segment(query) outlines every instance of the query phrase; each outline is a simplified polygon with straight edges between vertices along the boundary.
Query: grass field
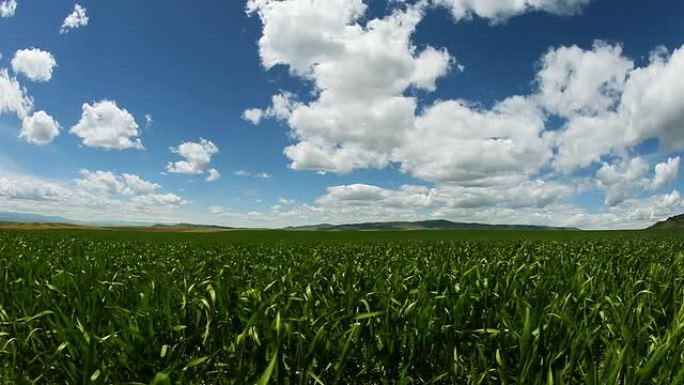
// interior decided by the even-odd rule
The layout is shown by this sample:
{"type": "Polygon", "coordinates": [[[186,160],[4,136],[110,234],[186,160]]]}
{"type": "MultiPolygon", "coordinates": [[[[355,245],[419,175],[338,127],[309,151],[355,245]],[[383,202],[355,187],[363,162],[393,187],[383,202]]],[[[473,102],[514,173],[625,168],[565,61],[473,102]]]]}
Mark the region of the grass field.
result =
{"type": "Polygon", "coordinates": [[[128,231],[47,230],[0,232],[0,384],[429,384],[684,384],[684,237],[675,232],[352,232],[235,231],[215,233],[187,233],[128,231]]]}

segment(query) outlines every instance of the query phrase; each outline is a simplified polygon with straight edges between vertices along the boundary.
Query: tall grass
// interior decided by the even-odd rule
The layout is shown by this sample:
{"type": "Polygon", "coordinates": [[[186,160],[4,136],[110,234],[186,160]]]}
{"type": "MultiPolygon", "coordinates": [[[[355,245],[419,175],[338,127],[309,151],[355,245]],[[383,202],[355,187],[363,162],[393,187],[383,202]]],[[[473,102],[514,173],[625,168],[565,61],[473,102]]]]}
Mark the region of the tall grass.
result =
{"type": "Polygon", "coordinates": [[[0,383],[7,384],[268,384],[684,384],[684,242],[672,240],[460,241],[456,242],[424,241],[347,243],[273,243],[239,242],[203,244],[172,242],[117,241],[0,233],[0,383]]]}

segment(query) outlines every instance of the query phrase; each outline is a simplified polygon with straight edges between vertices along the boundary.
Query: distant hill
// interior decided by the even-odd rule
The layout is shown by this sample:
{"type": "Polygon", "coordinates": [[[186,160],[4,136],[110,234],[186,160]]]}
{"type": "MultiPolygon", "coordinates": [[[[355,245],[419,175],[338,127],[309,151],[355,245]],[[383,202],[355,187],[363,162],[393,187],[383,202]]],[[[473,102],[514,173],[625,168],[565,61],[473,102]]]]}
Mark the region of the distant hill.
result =
{"type": "Polygon", "coordinates": [[[0,228],[9,229],[90,229],[117,230],[155,231],[162,232],[212,232],[234,230],[234,228],[219,226],[190,224],[186,223],[172,224],[156,224],[125,222],[113,222],[105,223],[83,222],[57,216],[48,216],[36,214],[5,212],[0,212],[0,228]]]}
{"type": "Polygon", "coordinates": [[[684,229],[684,214],[672,217],[671,217],[666,220],[657,223],[650,227],[649,230],[667,230],[680,229],[684,229]]]}
{"type": "Polygon", "coordinates": [[[42,222],[14,222],[0,221],[0,229],[21,230],[54,230],[77,229],[101,229],[96,227],[90,227],[82,225],[76,224],[64,223],[42,222]]]}
{"type": "Polygon", "coordinates": [[[475,223],[463,223],[453,222],[446,220],[424,220],[426,221],[404,222],[375,222],[352,224],[333,225],[329,224],[295,227],[288,227],[287,230],[320,231],[385,231],[408,230],[517,230],[540,231],[565,230],[577,230],[577,229],[553,227],[524,225],[495,225],[475,223]]]}
{"type": "Polygon", "coordinates": [[[63,217],[55,216],[47,216],[35,214],[22,213],[8,212],[0,212],[0,221],[4,222],[27,223],[52,223],[73,224],[80,223],[63,217]]]}
{"type": "MultiPolygon", "coordinates": [[[[209,225],[205,225],[185,223],[171,224],[121,223],[94,223],[80,222],[61,217],[32,214],[0,212],[0,227],[5,228],[43,229],[56,228],[91,228],[117,230],[162,232],[217,232],[235,230],[240,228],[209,225]]],[[[522,225],[498,225],[475,223],[462,223],[440,219],[436,220],[384,222],[373,222],[335,225],[331,224],[323,224],[295,227],[288,227],[283,230],[314,231],[391,231],[414,230],[503,230],[536,231],[578,230],[574,228],[522,225]]],[[[684,227],[684,215],[667,220],[679,220],[677,227],[684,227]]],[[[673,226],[668,223],[662,226],[673,226]]],[[[654,228],[662,224],[657,224],[654,228]]]]}
{"type": "Polygon", "coordinates": [[[210,225],[202,225],[183,223],[177,224],[157,224],[150,226],[129,226],[111,227],[115,229],[134,230],[158,232],[217,232],[235,230],[235,228],[210,225]]]}

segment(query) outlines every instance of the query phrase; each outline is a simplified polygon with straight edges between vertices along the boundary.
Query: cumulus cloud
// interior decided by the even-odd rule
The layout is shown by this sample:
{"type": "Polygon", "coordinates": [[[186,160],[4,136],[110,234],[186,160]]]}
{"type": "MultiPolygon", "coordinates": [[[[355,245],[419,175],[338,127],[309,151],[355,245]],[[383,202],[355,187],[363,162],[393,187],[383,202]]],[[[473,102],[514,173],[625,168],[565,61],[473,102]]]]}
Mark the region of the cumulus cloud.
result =
{"type": "Polygon", "coordinates": [[[243,177],[251,177],[259,179],[269,179],[273,176],[272,175],[266,172],[259,172],[253,173],[249,171],[240,169],[232,173],[236,176],[243,177]]]}
{"type": "Polygon", "coordinates": [[[532,208],[541,209],[558,202],[573,193],[574,189],[562,184],[537,180],[523,183],[515,187],[466,187],[455,185],[444,185],[433,188],[416,185],[405,185],[395,190],[365,184],[343,185],[328,188],[326,194],[317,200],[317,205],[334,211],[336,207],[353,212],[364,218],[363,210],[381,210],[377,218],[382,218],[383,213],[389,213],[396,210],[395,216],[405,210],[407,219],[424,209],[423,215],[428,214],[431,218],[455,209],[476,211],[481,209],[497,207],[509,209],[520,208],[532,208]]]}
{"type": "Polygon", "coordinates": [[[21,131],[19,137],[27,142],[39,145],[44,145],[53,141],[60,133],[60,126],[54,119],[54,118],[44,111],[37,111],[30,116],[23,119],[21,131]]]}
{"type": "Polygon", "coordinates": [[[648,183],[646,176],[648,169],[647,163],[641,157],[636,157],[629,161],[625,161],[615,164],[604,163],[602,167],[596,172],[596,177],[599,184],[605,191],[605,205],[612,207],[623,202],[632,194],[634,189],[640,186],[642,187],[648,183]]]}
{"type": "Polygon", "coordinates": [[[604,162],[603,166],[596,172],[596,179],[599,186],[605,191],[605,204],[611,208],[623,202],[642,191],[657,191],[662,189],[676,180],[679,174],[679,169],[680,157],[670,158],[665,162],[658,163],[650,173],[650,165],[641,157],[636,157],[631,159],[621,159],[616,162],[611,164],[604,162]]]}
{"type": "Polygon", "coordinates": [[[82,115],[80,121],[70,129],[70,133],[74,134],[81,138],[85,146],[97,148],[122,150],[125,149],[144,149],[142,142],[137,136],[140,136],[139,127],[134,118],[127,110],[119,107],[115,101],[103,100],[90,105],[86,103],[82,105],[82,115]]]}
{"type": "MultiPolygon", "coordinates": [[[[678,164],[674,161],[657,165],[653,173],[643,158],[627,158],[644,139],[657,138],[664,147],[684,146],[681,127],[684,95],[679,95],[678,76],[684,53],[657,49],[646,67],[639,68],[623,54],[621,45],[597,41],[588,50],[575,46],[553,47],[541,56],[531,94],[510,96],[487,108],[465,100],[438,100],[424,105],[413,89],[436,90],[436,81],[458,63],[446,50],[430,46],[416,47],[411,38],[429,6],[448,7],[456,21],[480,16],[497,23],[522,13],[538,11],[561,15],[579,12],[590,0],[527,0],[514,2],[479,0],[443,0],[399,4],[386,17],[366,19],[366,4],[360,0],[253,0],[248,2],[247,13],[259,15],[264,27],[258,46],[262,64],[267,70],[279,64],[287,67],[292,75],[312,86],[313,100],[299,103],[295,95],[284,93],[274,95],[271,108],[245,110],[243,118],[255,124],[268,117],[288,122],[294,143],[283,149],[292,169],[342,173],[365,168],[382,168],[394,163],[406,174],[436,184],[432,190],[411,188],[412,194],[364,185],[353,185],[330,189],[316,207],[324,211],[326,202],[352,202],[354,207],[394,205],[403,198],[433,213],[466,216],[490,206],[501,210],[536,210],[535,221],[546,207],[562,207],[558,197],[566,198],[582,189],[603,189],[607,208],[625,207],[640,192],[661,189],[677,176],[678,164]],[[603,163],[594,176],[576,184],[561,182],[577,169],[603,163]],[[551,118],[561,120],[561,128],[548,128],[551,118]]],[[[617,221],[616,213],[605,214],[613,222],[617,221]]],[[[578,209],[578,218],[587,214],[578,209]]]]}
{"type": "Polygon", "coordinates": [[[626,84],[618,111],[627,128],[622,136],[626,142],[631,143],[650,138],[659,138],[662,146],[666,148],[681,148],[684,144],[684,131],[681,124],[684,119],[684,81],[680,75],[684,70],[684,46],[670,53],[664,48],[655,50],[652,54],[650,64],[645,67],[635,69],[631,74],[626,84]]]}
{"type": "Polygon", "coordinates": [[[88,190],[94,190],[103,191],[112,194],[118,194],[122,192],[126,185],[126,184],[121,177],[109,171],[91,171],[84,169],[80,171],[81,179],[77,180],[78,186],[88,190]]]}
{"type": "MultiPolygon", "coordinates": [[[[291,168],[344,172],[359,168],[371,167],[382,168],[389,162],[392,147],[397,145],[400,135],[413,127],[416,99],[403,94],[410,89],[434,90],[436,79],[446,73],[454,62],[446,50],[428,46],[420,49],[411,42],[411,36],[425,11],[424,4],[404,6],[385,17],[369,20],[362,26],[361,21],[366,11],[366,5],[360,0],[337,0],[333,1],[313,0],[261,1],[253,0],[248,2],[248,12],[259,15],[264,26],[259,45],[262,64],[268,69],[276,65],[286,65],[295,76],[311,81],[317,92],[318,98],[310,103],[273,103],[273,116],[287,120],[298,143],[285,149],[285,153],[291,160],[291,168]]],[[[244,116],[257,123],[268,112],[252,110],[244,116]]]]}
{"type": "Polygon", "coordinates": [[[64,20],[60,29],[60,33],[63,34],[68,33],[71,29],[76,29],[87,26],[89,21],[89,18],[86,13],[86,8],[76,3],[73,10],[64,20]]]}
{"type": "MultiPolygon", "coordinates": [[[[435,90],[437,81],[458,63],[445,49],[430,46],[416,47],[412,37],[428,6],[448,7],[457,21],[479,17],[499,22],[523,13],[537,11],[560,15],[578,13],[590,0],[525,0],[521,1],[449,0],[398,4],[387,16],[368,20],[366,4],[360,0],[253,0],[248,2],[247,13],[258,15],[264,27],[258,46],[262,65],[267,69],[280,64],[287,67],[292,75],[312,86],[312,101],[277,104],[275,94],[270,108],[245,110],[243,117],[256,124],[271,116],[288,123],[294,143],[283,149],[292,169],[344,173],[366,168],[383,168],[394,163],[407,174],[436,184],[437,190],[470,195],[456,189],[480,188],[492,195],[540,180],[550,183],[583,168],[593,167],[588,173],[597,173],[593,188],[605,190],[607,207],[618,207],[637,193],[662,188],[673,176],[673,164],[657,166],[652,178],[650,167],[641,158],[610,164],[611,160],[635,153],[637,146],[647,139],[658,139],[662,147],[674,149],[684,147],[683,113],[684,85],[676,74],[684,72],[684,47],[671,53],[663,48],[655,50],[648,65],[640,67],[624,55],[621,45],[597,41],[588,49],[577,46],[553,47],[541,56],[531,94],[510,96],[487,108],[465,100],[439,100],[424,104],[412,89],[435,90]],[[561,121],[561,127],[549,128],[550,120],[561,121]],[[276,104],[287,106],[277,117],[276,104]]],[[[287,94],[283,101],[297,100],[296,96],[287,94]]]]}
{"type": "Polygon", "coordinates": [[[648,139],[657,139],[664,149],[676,149],[684,147],[684,131],[681,123],[684,119],[684,83],[679,75],[684,71],[684,46],[671,53],[661,47],[652,53],[650,63],[643,67],[636,67],[627,73],[627,77],[616,98],[616,105],[591,115],[581,114],[571,117],[562,130],[549,135],[555,142],[558,148],[558,154],[554,162],[558,168],[571,171],[580,167],[585,167],[599,160],[605,155],[622,151],[626,148],[634,147],[648,139]]]}
{"type": "Polygon", "coordinates": [[[10,76],[8,69],[0,69],[0,115],[3,113],[13,113],[22,119],[28,116],[28,113],[33,109],[33,99],[28,96],[25,88],[20,85],[16,78],[10,76]]]}
{"type": "Polygon", "coordinates": [[[122,194],[128,196],[152,195],[155,191],[161,187],[159,184],[150,182],[145,180],[134,174],[123,173],[122,176],[125,187],[121,191],[122,194]]]}
{"type": "Polygon", "coordinates": [[[55,58],[50,52],[35,48],[17,50],[11,62],[12,68],[15,73],[24,75],[27,78],[33,81],[40,82],[48,82],[52,77],[54,67],[57,65],[55,58]]]}
{"type": "Polygon", "coordinates": [[[658,163],[655,167],[655,176],[650,186],[652,190],[659,190],[665,187],[676,180],[679,175],[680,157],[678,156],[673,158],[669,158],[667,162],[658,163]]]}
{"type": "Polygon", "coordinates": [[[1,2],[0,3],[0,17],[5,18],[11,17],[15,15],[17,4],[16,0],[5,0],[1,2]]]}
{"type": "MultiPolygon", "coordinates": [[[[259,45],[262,63],[266,69],[276,65],[287,65],[294,75],[313,82],[318,98],[308,103],[289,104],[280,118],[287,121],[297,142],[283,149],[291,168],[346,173],[358,168],[383,168],[393,161],[400,164],[402,170],[424,180],[470,184],[495,183],[515,183],[528,178],[548,165],[553,154],[549,139],[544,137],[545,123],[544,110],[533,97],[515,96],[502,101],[489,111],[463,100],[438,101],[417,115],[418,97],[405,95],[410,88],[435,91],[437,79],[446,74],[456,62],[446,50],[430,46],[418,49],[411,40],[416,27],[424,15],[426,2],[401,6],[387,16],[360,23],[366,12],[366,5],[360,1],[287,1],[249,1],[248,11],[259,15],[265,27],[259,45]],[[318,32],[312,35],[312,25],[318,32]]],[[[572,2],[549,2],[527,1],[511,15],[537,9],[556,13],[573,8],[572,2]]],[[[251,109],[244,112],[244,118],[255,123],[270,115],[268,110],[251,109]]],[[[483,10],[484,2],[472,2],[468,7],[472,11],[483,10]]],[[[488,16],[480,12],[481,17],[498,17],[497,11],[488,16]]]]}
{"type": "Polygon", "coordinates": [[[169,173],[188,174],[204,174],[211,161],[212,157],[219,152],[218,147],[212,142],[206,139],[200,138],[199,142],[182,142],[179,146],[170,148],[171,152],[180,155],[184,160],[168,163],[166,169],[169,173]]]}
{"type": "Polygon", "coordinates": [[[427,108],[425,112],[417,118],[415,128],[407,133],[404,141],[394,152],[395,159],[400,162],[403,170],[421,179],[440,182],[454,182],[464,185],[486,185],[520,183],[540,171],[551,160],[552,154],[546,142],[540,137],[544,127],[544,121],[540,110],[526,99],[521,97],[514,97],[498,103],[492,110],[482,110],[459,101],[448,101],[438,102],[427,108]]]}
{"type": "Polygon", "coordinates": [[[634,63],[622,55],[622,47],[597,41],[591,50],[586,51],[576,46],[553,48],[541,58],[541,67],[537,75],[539,103],[549,112],[565,117],[571,117],[576,114],[593,116],[612,108],[616,105],[623,90],[628,73],[634,68],[634,63]]]}
{"type": "Polygon", "coordinates": [[[6,175],[0,175],[0,198],[16,200],[37,201],[45,201],[62,202],[71,199],[73,195],[70,190],[56,183],[28,178],[17,177],[6,175]]]}
{"type": "Polygon", "coordinates": [[[221,176],[218,170],[217,170],[213,168],[208,170],[208,174],[206,178],[204,179],[208,182],[214,182],[219,180],[221,176]]]}
{"type": "Polygon", "coordinates": [[[132,204],[136,207],[144,209],[158,207],[175,207],[182,206],[188,203],[186,200],[172,193],[157,193],[157,190],[161,188],[159,184],[147,181],[134,174],[124,173],[120,175],[110,171],[100,171],[80,170],[81,178],[76,181],[76,185],[81,189],[89,192],[102,193],[108,198],[113,197],[127,204],[132,204]]]}
{"type": "Polygon", "coordinates": [[[187,201],[180,197],[174,194],[170,193],[164,194],[152,194],[136,196],[131,200],[137,205],[143,207],[160,207],[169,206],[173,207],[182,206],[188,203],[187,201]]]}
{"type": "Polygon", "coordinates": [[[302,104],[296,101],[294,94],[287,92],[282,92],[272,97],[272,105],[265,109],[253,108],[248,109],[243,112],[243,119],[250,122],[255,125],[258,125],[262,120],[267,118],[272,119],[282,120],[284,121],[289,119],[293,111],[302,104]]]}
{"type": "Polygon", "coordinates": [[[58,215],[78,219],[93,221],[110,221],[177,222],[181,221],[178,210],[189,203],[186,199],[172,193],[157,192],[162,188],[159,184],[147,181],[136,175],[127,173],[119,174],[108,171],[99,171],[81,170],[79,178],[71,182],[51,181],[37,177],[0,171],[0,211],[25,212],[46,215],[58,215]]]}
{"type": "Polygon", "coordinates": [[[501,22],[518,15],[529,12],[537,11],[560,15],[571,15],[580,12],[583,7],[593,0],[433,0],[434,4],[448,8],[451,12],[452,16],[457,20],[467,19],[478,17],[491,20],[494,22],[501,22]]]}
{"type": "Polygon", "coordinates": [[[277,201],[280,205],[291,205],[296,203],[297,202],[293,199],[283,197],[279,197],[277,201]]]}
{"type": "Polygon", "coordinates": [[[264,113],[262,109],[256,108],[252,108],[245,110],[242,115],[242,118],[247,121],[255,125],[258,125],[261,121],[264,115],[264,113]]]}

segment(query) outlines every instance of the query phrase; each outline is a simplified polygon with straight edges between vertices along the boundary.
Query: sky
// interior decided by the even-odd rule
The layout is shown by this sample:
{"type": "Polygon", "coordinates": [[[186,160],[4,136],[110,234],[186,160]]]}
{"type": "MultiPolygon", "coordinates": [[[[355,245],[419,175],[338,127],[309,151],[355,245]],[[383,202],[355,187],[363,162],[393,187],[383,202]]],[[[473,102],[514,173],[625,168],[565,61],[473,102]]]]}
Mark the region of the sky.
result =
{"type": "Polygon", "coordinates": [[[464,222],[569,226],[591,229],[640,228],[684,211],[684,180],[678,171],[684,147],[684,3],[678,0],[465,0],[214,0],[188,1],[0,0],[0,212],[31,213],[97,223],[195,223],[247,227],[280,227],[321,223],[441,219],[464,222]]]}

